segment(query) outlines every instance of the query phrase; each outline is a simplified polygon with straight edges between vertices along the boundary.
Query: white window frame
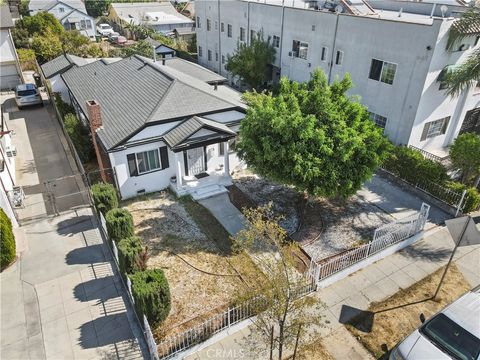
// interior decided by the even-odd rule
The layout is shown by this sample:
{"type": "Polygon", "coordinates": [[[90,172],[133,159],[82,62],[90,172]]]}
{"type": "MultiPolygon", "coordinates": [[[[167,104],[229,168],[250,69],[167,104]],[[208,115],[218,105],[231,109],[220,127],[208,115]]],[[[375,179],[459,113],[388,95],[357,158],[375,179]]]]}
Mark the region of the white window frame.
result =
{"type": "Polygon", "coordinates": [[[278,48],[279,48],[280,44],[280,37],[276,35],[273,35],[272,42],[273,47],[278,48]]]}
{"type": "Polygon", "coordinates": [[[328,58],[328,47],[323,46],[321,52],[321,61],[326,62],[328,58]]]}
{"type": "Polygon", "coordinates": [[[239,40],[243,42],[247,41],[246,40],[246,29],[242,27],[240,27],[240,31],[239,40]]]}
{"type": "Polygon", "coordinates": [[[220,27],[221,32],[225,32],[225,26],[224,22],[221,22],[220,27]]]}
{"type": "Polygon", "coordinates": [[[433,138],[438,136],[443,135],[442,133],[445,123],[446,120],[449,120],[450,117],[445,117],[440,119],[432,121],[431,121],[426,135],[426,139],[433,138]]]}
{"type": "Polygon", "coordinates": [[[398,71],[398,64],[396,63],[391,62],[383,60],[376,58],[372,58],[372,61],[370,62],[369,77],[367,77],[371,80],[382,82],[389,85],[393,85],[397,71],[398,71]],[[382,67],[380,72],[380,76],[378,80],[370,78],[371,65],[373,60],[379,61],[382,62],[382,67]],[[392,78],[391,82],[387,82],[384,78],[384,74],[385,64],[395,66],[395,71],[392,78]]]}
{"type": "Polygon", "coordinates": [[[208,49],[207,52],[207,61],[212,61],[212,50],[208,49]]]}
{"type": "Polygon", "coordinates": [[[201,20],[199,16],[197,16],[196,19],[196,26],[197,28],[201,28],[201,20]]]}
{"type": "Polygon", "coordinates": [[[292,56],[298,58],[306,60],[308,57],[308,50],[309,44],[306,42],[305,42],[298,40],[293,40],[292,43],[292,56]],[[294,43],[297,42],[298,42],[298,52],[294,51],[294,43]]]}
{"type": "Polygon", "coordinates": [[[207,26],[206,24],[207,28],[207,31],[211,31],[211,21],[208,17],[206,21],[207,26]]]}
{"type": "Polygon", "coordinates": [[[227,37],[232,38],[233,34],[233,26],[231,24],[227,24],[227,37]]]}
{"type": "Polygon", "coordinates": [[[341,66],[343,63],[344,56],[344,52],[341,50],[337,50],[335,60],[335,64],[339,66],[341,66]]]}
{"type": "Polygon", "coordinates": [[[202,46],[199,45],[198,48],[198,55],[199,57],[203,57],[203,51],[202,46]]]}
{"type": "Polygon", "coordinates": [[[161,162],[160,149],[158,148],[155,149],[138,152],[135,153],[135,158],[137,169],[138,175],[141,175],[157,171],[162,169],[162,164],[161,162]],[[139,154],[147,154],[146,158],[145,158],[148,164],[148,167],[150,167],[149,163],[150,159],[148,155],[151,152],[156,152],[158,157],[158,161],[159,167],[157,168],[147,170],[142,172],[140,169],[138,157],[139,154]]]}
{"type": "Polygon", "coordinates": [[[373,113],[374,112],[369,112],[371,120],[379,127],[385,130],[388,119],[388,118],[379,114],[373,113]]]}

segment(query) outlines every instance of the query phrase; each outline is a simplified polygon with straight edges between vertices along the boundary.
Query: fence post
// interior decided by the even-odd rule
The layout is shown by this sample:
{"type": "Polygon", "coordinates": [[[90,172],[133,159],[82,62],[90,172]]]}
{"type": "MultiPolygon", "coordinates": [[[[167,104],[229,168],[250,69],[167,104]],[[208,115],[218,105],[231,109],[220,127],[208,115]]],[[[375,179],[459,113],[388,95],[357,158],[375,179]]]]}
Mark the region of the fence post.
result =
{"type": "Polygon", "coordinates": [[[456,218],[459,212],[462,208],[462,204],[464,200],[467,190],[463,190],[463,192],[460,200],[457,206],[456,213],[455,212],[455,216],[456,218]]]}
{"type": "Polygon", "coordinates": [[[229,328],[230,326],[230,314],[231,310],[229,306],[228,308],[227,315],[227,322],[229,328]]]}

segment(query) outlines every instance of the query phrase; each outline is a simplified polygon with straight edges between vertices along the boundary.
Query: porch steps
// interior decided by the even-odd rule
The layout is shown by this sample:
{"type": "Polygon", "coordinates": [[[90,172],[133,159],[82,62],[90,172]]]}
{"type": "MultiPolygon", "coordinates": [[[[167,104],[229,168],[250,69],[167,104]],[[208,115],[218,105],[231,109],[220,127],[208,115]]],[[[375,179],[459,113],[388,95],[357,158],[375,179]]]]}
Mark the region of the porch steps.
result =
{"type": "Polygon", "coordinates": [[[205,186],[200,188],[196,190],[191,193],[193,199],[198,201],[204,199],[228,192],[228,191],[224,186],[216,184],[212,184],[212,185],[205,186]]]}

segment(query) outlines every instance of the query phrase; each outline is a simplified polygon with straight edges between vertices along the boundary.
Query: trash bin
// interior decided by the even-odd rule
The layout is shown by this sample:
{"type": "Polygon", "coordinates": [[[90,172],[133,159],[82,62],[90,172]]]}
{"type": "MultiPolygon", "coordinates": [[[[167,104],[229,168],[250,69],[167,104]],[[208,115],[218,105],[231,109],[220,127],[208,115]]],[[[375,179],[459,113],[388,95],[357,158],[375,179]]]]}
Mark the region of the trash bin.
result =
{"type": "Polygon", "coordinates": [[[42,82],[40,74],[36,73],[34,73],[33,76],[35,83],[38,88],[43,86],[42,83],[42,82]]]}

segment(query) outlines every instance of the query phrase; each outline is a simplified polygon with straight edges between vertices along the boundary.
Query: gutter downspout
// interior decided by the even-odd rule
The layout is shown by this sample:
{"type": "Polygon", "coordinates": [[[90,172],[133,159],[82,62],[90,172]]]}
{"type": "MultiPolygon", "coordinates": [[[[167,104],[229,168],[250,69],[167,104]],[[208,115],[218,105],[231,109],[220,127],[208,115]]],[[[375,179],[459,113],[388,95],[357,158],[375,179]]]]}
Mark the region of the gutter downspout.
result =
{"type": "Polygon", "coordinates": [[[221,0],[218,0],[218,21],[217,25],[218,33],[218,48],[219,56],[218,67],[218,71],[221,76],[222,73],[222,60],[221,41],[221,8],[220,3],[221,5],[221,0]]]}
{"type": "Polygon", "coordinates": [[[284,0],[282,0],[282,12],[281,25],[280,42],[278,58],[279,60],[280,75],[281,77],[282,65],[282,55],[284,36],[284,19],[285,11],[284,0]]]}
{"type": "Polygon", "coordinates": [[[334,36],[331,54],[331,59],[329,67],[328,82],[329,85],[331,83],[331,79],[333,67],[335,52],[336,40],[338,27],[339,19],[339,14],[337,11],[336,16],[336,22],[334,36]]]}

